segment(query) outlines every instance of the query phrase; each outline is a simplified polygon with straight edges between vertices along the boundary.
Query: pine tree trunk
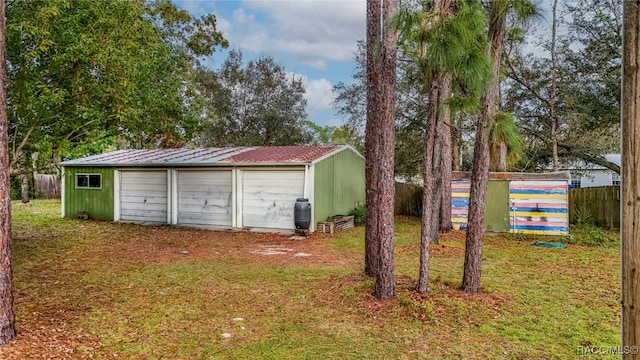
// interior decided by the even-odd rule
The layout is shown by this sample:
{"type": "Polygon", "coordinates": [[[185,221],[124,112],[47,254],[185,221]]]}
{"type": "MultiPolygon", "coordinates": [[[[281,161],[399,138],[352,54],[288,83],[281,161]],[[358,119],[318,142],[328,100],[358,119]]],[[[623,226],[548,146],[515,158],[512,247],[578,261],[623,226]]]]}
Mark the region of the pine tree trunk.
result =
{"type": "Polygon", "coordinates": [[[452,171],[462,171],[461,160],[461,132],[457,126],[451,126],[452,150],[452,171]]]}
{"type": "MultiPolygon", "coordinates": [[[[637,196],[640,192],[640,140],[640,83],[640,5],[636,2],[624,1],[623,10],[622,109],[622,191],[621,200],[622,216],[621,233],[622,309],[622,345],[625,350],[633,346],[640,346],[640,280],[640,240],[638,236],[640,223],[640,200],[637,196]]],[[[636,359],[635,355],[627,354],[624,359],[636,359]]]]}
{"type": "Polygon", "coordinates": [[[559,169],[558,146],[558,138],[557,134],[558,128],[558,119],[556,113],[556,87],[557,69],[556,60],[557,56],[556,51],[557,13],[557,8],[558,0],[554,0],[552,13],[553,13],[552,27],[551,54],[551,61],[552,65],[551,72],[551,85],[549,102],[550,106],[551,129],[550,134],[552,144],[552,150],[553,170],[557,172],[559,169]]]}
{"type": "MultiPolygon", "coordinates": [[[[421,224],[421,246],[419,276],[416,291],[423,293],[429,291],[429,281],[430,243],[438,243],[438,231],[440,226],[441,210],[443,199],[443,142],[450,142],[450,129],[447,123],[450,119],[450,111],[448,106],[444,105],[444,101],[450,96],[451,88],[451,76],[439,70],[433,76],[431,80],[425,126],[425,135],[423,159],[423,200],[421,224]],[[448,139],[443,140],[445,132],[448,139]]],[[[447,0],[437,0],[432,3],[433,12],[439,15],[441,22],[451,11],[451,2],[447,0]]]]}
{"type": "Polygon", "coordinates": [[[7,100],[6,88],[7,84],[5,55],[6,43],[6,29],[5,6],[4,0],[0,0],[0,346],[7,343],[16,337],[15,322],[15,316],[13,300],[13,287],[11,243],[11,210],[8,143],[7,100]]]}
{"type": "Polygon", "coordinates": [[[22,203],[26,204],[30,202],[29,195],[29,179],[27,174],[20,174],[19,177],[21,185],[21,199],[22,203]]]}
{"type": "Polygon", "coordinates": [[[481,264],[484,216],[486,205],[486,193],[487,189],[490,158],[489,139],[489,130],[497,112],[497,103],[499,91],[499,83],[500,61],[502,51],[505,23],[504,17],[494,12],[500,6],[493,6],[490,15],[489,39],[490,43],[489,53],[492,69],[492,77],[488,89],[481,99],[481,114],[477,120],[472,173],[470,190],[467,231],[466,236],[464,269],[462,287],[463,291],[470,293],[477,293],[481,291],[481,264]]]}
{"type": "Polygon", "coordinates": [[[441,166],[442,172],[441,187],[442,199],[441,197],[439,231],[445,233],[452,230],[451,213],[451,193],[452,171],[452,148],[451,115],[450,109],[445,101],[451,97],[451,75],[446,75],[443,79],[443,83],[439,102],[442,104],[439,112],[440,118],[440,134],[442,138],[442,159],[441,166]]]}
{"type": "Polygon", "coordinates": [[[366,60],[367,82],[367,114],[365,134],[365,167],[366,189],[365,254],[365,262],[364,273],[369,276],[377,276],[380,262],[379,255],[380,242],[378,231],[380,200],[378,196],[380,189],[378,188],[380,171],[378,157],[381,151],[381,136],[380,119],[382,115],[380,111],[381,95],[380,90],[381,86],[380,71],[381,63],[378,57],[381,50],[381,39],[380,26],[382,13],[380,1],[367,0],[367,41],[366,60]]]}
{"type": "Polygon", "coordinates": [[[438,221],[434,222],[434,213],[438,211],[436,198],[441,198],[440,194],[436,192],[436,186],[437,178],[434,172],[435,163],[434,158],[437,152],[438,143],[437,134],[439,129],[437,111],[440,88],[442,84],[443,74],[439,73],[434,76],[430,87],[426,121],[425,126],[425,135],[423,159],[423,193],[421,227],[421,243],[419,277],[416,291],[423,293],[429,291],[429,267],[430,257],[429,246],[433,240],[434,232],[437,237],[438,221]]]}
{"type": "MultiPolygon", "coordinates": [[[[381,55],[381,83],[380,96],[381,104],[380,145],[381,151],[379,155],[380,166],[379,183],[380,192],[379,196],[380,204],[378,235],[380,239],[379,248],[379,259],[380,263],[374,290],[374,296],[380,300],[392,299],[395,295],[394,260],[394,197],[395,193],[394,180],[395,138],[395,105],[396,71],[397,33],[383,25],[382,30],[383,34],[382,39],[383,43],[381,55]]],[[[382,23],[395,12],[397,5],[397,0],[384,0],[382,23]]]]}

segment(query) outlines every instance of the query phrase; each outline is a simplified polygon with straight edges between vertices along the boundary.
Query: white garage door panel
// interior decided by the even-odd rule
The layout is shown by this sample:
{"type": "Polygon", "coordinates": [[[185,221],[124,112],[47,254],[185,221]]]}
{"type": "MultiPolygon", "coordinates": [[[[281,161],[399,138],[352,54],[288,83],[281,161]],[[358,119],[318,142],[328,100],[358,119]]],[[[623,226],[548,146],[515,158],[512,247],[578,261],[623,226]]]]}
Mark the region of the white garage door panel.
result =
{"type": "MultiPolygon", "coordinates": [[[[296,182],[301,181],[298,176],[296,176],[287,173],[282,175],[287,177],[283,178],[276,177],[272,174],[266,175],[265,173],[265,178],[255,178],[245,179],[245,184],[252,186],[261,186],[268,182],[268,185],[272,185],[277,188],[285,188],[296,182]]],[[[302,178],[304,178],[304,174],[305,173],[301,172],[302,178]]]]}
{"type": "Polygon", "coordinates": [[[166,198],[162,199],[155,197],[147,197],[137,196],[135,197],[128,197],[122,201],[122,204],[126,204],[126,206],[123,206],[123,209],[149,210],[153,210],[157,211],[161,210],[166,211],[166,198]]]}
{"type": "Polygon", "coordinates": [[[167,223],[167,176],[166,171],[121,171],[120,200],[120,217],[122,220],[167,223]]]}
{"type": "Polygon", "coordinates": [[[125,188],[121,189],[126,192],[134,194],[136,193],[140,193],[140,191],[155,191],[157,192],[166,191],[167,187],[166,183],[164,184],[127,184],[125,188]]]}
{"type": "Polygon", "coordinates": [[[294,207],[296,199],[302,197],[304,193],[304,171],[244,171],[243,176],[243,193],[242,202],[243,226],[285,229],[294,229],[294,207]]]}
{"type": "Polygon", "coordinates": [[[156,211],[144,209],[144,216],[141,216],[141,210],[127,210],[123,209],[121,212],[121,219],[129,221],[152,222],[159,222],[166,223],[166,210],[160,210],[156,211]]]}
{"type": "Polygon", "coordinates": [[[231,170],[221,171],[181,171],[178,175],[178,223],[185,224],[231,226],[232,222],[232,208],[231,203],[232,181],[231,170]]]}
{"type": "MultiPolygon", "coordinates": [[[[121,192],[121,196],[122,202],[132,202],[130,203],[137,202],[144,203],[146,199],[146,203],[159,203],[166,204],[166,195],[163,196],[150,194],[145,196],[142,191],[137,190],[137,191],[126,190],[121,192]]],[[[166,189],[162,190],[157,190],[157,192],[166,191],[166,189]]]]}

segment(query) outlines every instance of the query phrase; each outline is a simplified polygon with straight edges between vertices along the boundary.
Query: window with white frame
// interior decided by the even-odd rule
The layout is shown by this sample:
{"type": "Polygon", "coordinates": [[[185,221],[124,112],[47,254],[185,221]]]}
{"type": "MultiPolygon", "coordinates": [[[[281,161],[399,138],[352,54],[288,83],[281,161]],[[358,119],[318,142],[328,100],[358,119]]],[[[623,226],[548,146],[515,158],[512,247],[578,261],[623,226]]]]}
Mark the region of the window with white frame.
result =
{"type": "Polygon", "coordinates": [[[102,189],[102,174],[75,174],[75,184],[76,189],[102,189]]]}
{"type": "Polygon", "coordinates": [[[571,181],[571,187],[574,188],[580,188],[581,186],[581,178],[572,178],[571,181]]]}
{"type": "Polygon", "coordinates": [[[620,186],[621,184],[621,179],[620,174],[616,173],[612,173],[612,185],[615,186],[620,186]]]}

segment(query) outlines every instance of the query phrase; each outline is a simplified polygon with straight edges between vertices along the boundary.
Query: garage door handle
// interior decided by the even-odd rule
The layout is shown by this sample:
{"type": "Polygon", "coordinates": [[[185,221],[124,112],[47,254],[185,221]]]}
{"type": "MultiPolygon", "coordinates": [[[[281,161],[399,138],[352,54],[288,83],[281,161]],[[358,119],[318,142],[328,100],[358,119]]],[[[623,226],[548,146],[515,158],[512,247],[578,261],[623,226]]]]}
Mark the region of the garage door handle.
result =
{"type": "Polygon", "coordinates": [[[208,200],[206,198],[205,201],[204,205],[206,206],[208,204],[208,200]]]}
{"type": "Polygon", "coordinates": [[[146,197],[144,200],[144,203],[148,202],[147,201],[146,197]]]}

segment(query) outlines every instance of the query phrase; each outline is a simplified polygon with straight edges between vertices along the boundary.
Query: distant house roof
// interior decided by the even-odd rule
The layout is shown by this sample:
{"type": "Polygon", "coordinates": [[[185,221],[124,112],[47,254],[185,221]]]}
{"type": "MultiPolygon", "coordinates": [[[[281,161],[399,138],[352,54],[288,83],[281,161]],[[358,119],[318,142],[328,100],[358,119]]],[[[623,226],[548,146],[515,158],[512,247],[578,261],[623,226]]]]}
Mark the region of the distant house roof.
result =
{"type": "Polygon", "coordinates": [[[610,162],[614,163],[619,166],[622,166],[621,161],[621,154],[606,154],[605,157],[606,160],[610,162]]]}
{"type": "MultiPolygon", "coordinates": [[[[567,170],[607,170],[603,166],[591,163],[581,160],[576,160],[572,161],[560,162],[560,169],[567,170]]],[[[621,166],[621,154],[605,154],[604,159],[619,166],[621,166]]]]}
{"type": "MultiPolygon", "coordinates": [[[[488,176],[490,180],[540,180],[538,181],[547,180],[564,180],[569,181],[571,178],[570,172],[566,171],[561,171],[557,172],[537,173],[508,172],[490,172],[488,176]]],[[[452,174],[452,179],[463,180],[467,180],[471,179],[471,172],[461,171],[454,171],[452,174]]]]}
{"type": "Polygon", "coordinates": [[[331,145],[325,146],[314,145],[310,146],[276,146],[242,147],[206,148],[184,149],[122,150],[60,162],[61,166],[102,166],[106,167],[117,166],[129,167],[138,166],[150,166],[154,167],[173,166],[250,165],[299,165],[310,164],[321,160],[325,157],[337,152],[348,149],[357,153],[353,148],[347,145],[331,145]]]}

